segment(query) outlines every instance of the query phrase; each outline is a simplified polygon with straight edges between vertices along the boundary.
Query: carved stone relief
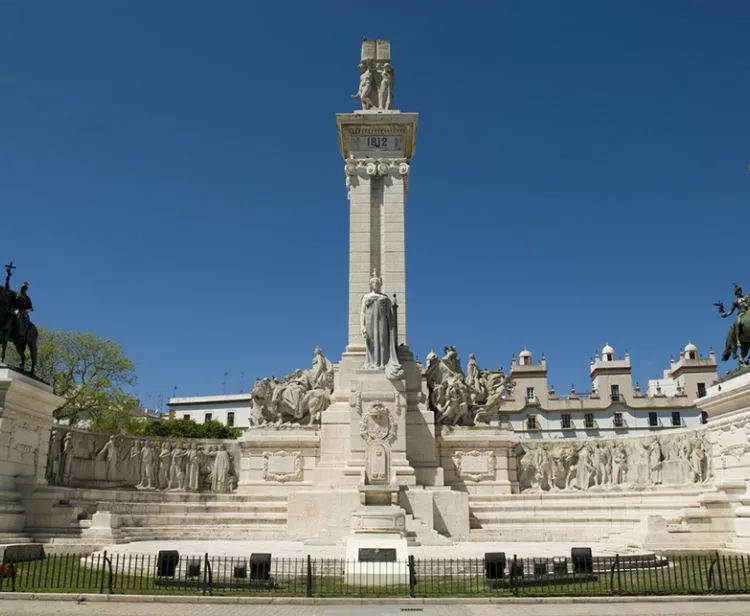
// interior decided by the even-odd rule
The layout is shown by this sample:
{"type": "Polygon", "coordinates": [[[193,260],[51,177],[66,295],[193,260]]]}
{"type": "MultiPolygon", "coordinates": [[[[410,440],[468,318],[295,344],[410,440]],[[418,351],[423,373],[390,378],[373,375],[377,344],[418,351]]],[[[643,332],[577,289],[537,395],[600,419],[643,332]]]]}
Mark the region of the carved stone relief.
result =
{"type": "Polygon", "coordinates": [[[521,491],[605,490],[646,488],[662,485],[681,485],[707,482],[713,475],[711,459],[711,446],[705,431],[692,431],[633,438],[525,442],[519,443],[517,452],[518,478],[521,491]]]}
{"type": "Polygon", "coordinates": [[[271,452],[263,452],[263,479],[266,481],[283,482],[294,481],[301,481],[303,476],[303,458],[300,451],[275,451],[271,452]]]}
{"type": "Polygon", "coordinates": [[[453,455],[453,461],[458,474],[462,478],[477,482],[485,480],[494,480],[496,471],[496,460],[494,452],[490,451],[456,451],[453,455]]]}
{"type": "Polygon", "coordinates": [[[391,414],[387,406],[381,402],[373,402],[363,414],[360,423],[360,434],[363,439],[367,443],[378,441],[385,441],[392,442],[396,440],[397,434],[397,426],[396,422],[391,420],[391,414]]]}

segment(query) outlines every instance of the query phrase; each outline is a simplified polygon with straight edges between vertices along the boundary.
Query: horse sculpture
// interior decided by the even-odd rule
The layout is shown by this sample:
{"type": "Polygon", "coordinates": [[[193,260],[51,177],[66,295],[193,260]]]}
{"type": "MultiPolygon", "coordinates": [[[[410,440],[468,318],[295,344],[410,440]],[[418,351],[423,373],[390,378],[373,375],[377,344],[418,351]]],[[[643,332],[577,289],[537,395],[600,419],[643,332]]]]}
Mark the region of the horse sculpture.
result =
{"type": "Polygon", "coordinates": [[[740,366],[748,366],[748,355],[750,352],[750,311],[746,311],[740,313],[734,326],[730,328],[726,338],[725,348],[721,360],[726,361],[731,357],[737,359],[740,366]]]}
{"type": "Polygon", "coordinates": [[[303,426],[320,422],[320,415],[331,403],[330,393],[324,389],[317,388],[306,391],[294,389],[288,385],[270,378],[264,378],[257,381],[251,393],[253,401],[253,423],[259,425],[270,423],[279,425],[285,423],[296,423],[303,426]],[[274,401],[274,392],[279,387],[284,388],[274,401]]]}
{"type": "Polygon", "coordinates": [[[13,310],[13,292],[4,287],[0,287],[0,343],[2,355],[0,361],[5,363],[8,342],[12,342],[17,351],[20,358],[20,369],[26,371],[26,351],[29,351],[31,364],[30,369],[31,374],[35,373],[37,357],[38,330],[34,324],[29,321],[24,323],[13,310]]]}

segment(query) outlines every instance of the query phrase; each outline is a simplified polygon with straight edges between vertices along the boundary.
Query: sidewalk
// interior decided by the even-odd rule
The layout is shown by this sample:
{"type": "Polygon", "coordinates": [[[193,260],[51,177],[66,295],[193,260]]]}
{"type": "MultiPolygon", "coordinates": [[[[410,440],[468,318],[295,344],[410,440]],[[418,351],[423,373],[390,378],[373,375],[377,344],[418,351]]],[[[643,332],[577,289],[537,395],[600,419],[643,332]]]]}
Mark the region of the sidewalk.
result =
{"type": "Polygon", "coordinates": [[[155,614],[162,616],[248,616],[391,616],[663,616],[745,616],[750,613],[750,596],[720,597],[686,597],[577,599],[516,599],[469,601],[463,599],[449,600],[333,600],[314,600],[282,599],[257,601],[244,598],[111,595],[80,595],[20,594],[0,593],[0,613],[16,616],[141,616],[155,614]]]}

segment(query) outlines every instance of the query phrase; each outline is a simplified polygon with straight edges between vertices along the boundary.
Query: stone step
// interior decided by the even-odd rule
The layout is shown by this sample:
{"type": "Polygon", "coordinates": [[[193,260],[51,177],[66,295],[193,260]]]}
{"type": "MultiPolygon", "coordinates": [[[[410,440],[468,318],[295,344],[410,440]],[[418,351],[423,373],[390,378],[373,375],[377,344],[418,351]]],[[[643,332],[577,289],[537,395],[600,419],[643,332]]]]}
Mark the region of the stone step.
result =
{"type": "Polygon", "coordinates": [[[98,510],[121,514],[126,514],[134,512],[155,514],[164,513],[183,513],[188,516],[197,513],[234,513],[238,515],[271,512],[286,513],[288,504],[275,501],[258,501],[250,503],[141,503],[135,504],[131,503],[113,502],[103,501],[99,503],[98,510]]]}
{"type": "Polygon", "coordinates": [[[253,527],[241,526],[176,526],[131,527],[119,528],[113,533],[116,538],[117,543],[137,541],[168,540],[185,540],[196,539],[205,540],[209,539],[222,540],[269,539],[284,539],[286,535],[286,529],[273,526],[258,525],[253,527]]]}
{"type": "Polygon", "coordinates": [[[583,501],[587,504],[610,504],[615,503],[619,504],[630,501],[647,502],[654,500],[669,500],[673,502],[678,498],[693,499],[706,489],[702,487],[692,487],[690,488],[678,488],[665,490],[645,491],[637,491],[585,492],[577,491],[539,492],[516,494],[469,494],[469,502],[479,501],[508,502],[520,503],[527,502],[567,502],[574,503],[579,506],[583,501]]]}
{"type": "Polygon", "coordinates": [[[238,493],[224,494],[202,492],[198,493],[164,490],[146,490],[124,489],[120,490],[106,489],[62,488],[47,488],[46,491],[55,493],[70,500],[82,500],[141,503],[155,502],[168,503],[175,502],[180,503],[195,503],[244,502],[263,501],[286,502],[288,497],[284,494],[271,493],[253,494],[238,493]]]}
{"type": "Polygon", "coordinates": [[[266,524],[271,525],[286,525],[287,519],[286,513],[270,512],[265,512],[259,515],[249,516],[243,516],[232,513],[174,515],[160,514],[156,515],[144,514],[117,514],[120,527],[128,526],[141,527],[170,526],[205,526],[228,525],[250,526],[266,524]]]}

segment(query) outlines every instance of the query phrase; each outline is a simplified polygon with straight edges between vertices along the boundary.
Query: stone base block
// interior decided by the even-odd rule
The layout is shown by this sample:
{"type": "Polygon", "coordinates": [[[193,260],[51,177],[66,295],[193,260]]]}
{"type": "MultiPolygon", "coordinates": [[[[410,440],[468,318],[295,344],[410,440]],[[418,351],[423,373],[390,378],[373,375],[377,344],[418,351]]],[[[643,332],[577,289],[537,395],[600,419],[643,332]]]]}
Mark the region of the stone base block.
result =
{"type": "Polygon", "coordinates": [[[356,533],[374,533],[378,534],[387,533],[391,533],[402,535],[405,533],[405,511],[396,505],[384,505],[382,506],[364,506],[359,508],[353,512],[351,518],[352,530],[356,533]]]}
{"type": "Polygon", "coordinates": [[[372,586],[377,585],[407,585],[409,580],[408,573],[408,559],[407,540],[397,533],[357,533],[347,540],[345,578],[347,584],[372,586]]]}

